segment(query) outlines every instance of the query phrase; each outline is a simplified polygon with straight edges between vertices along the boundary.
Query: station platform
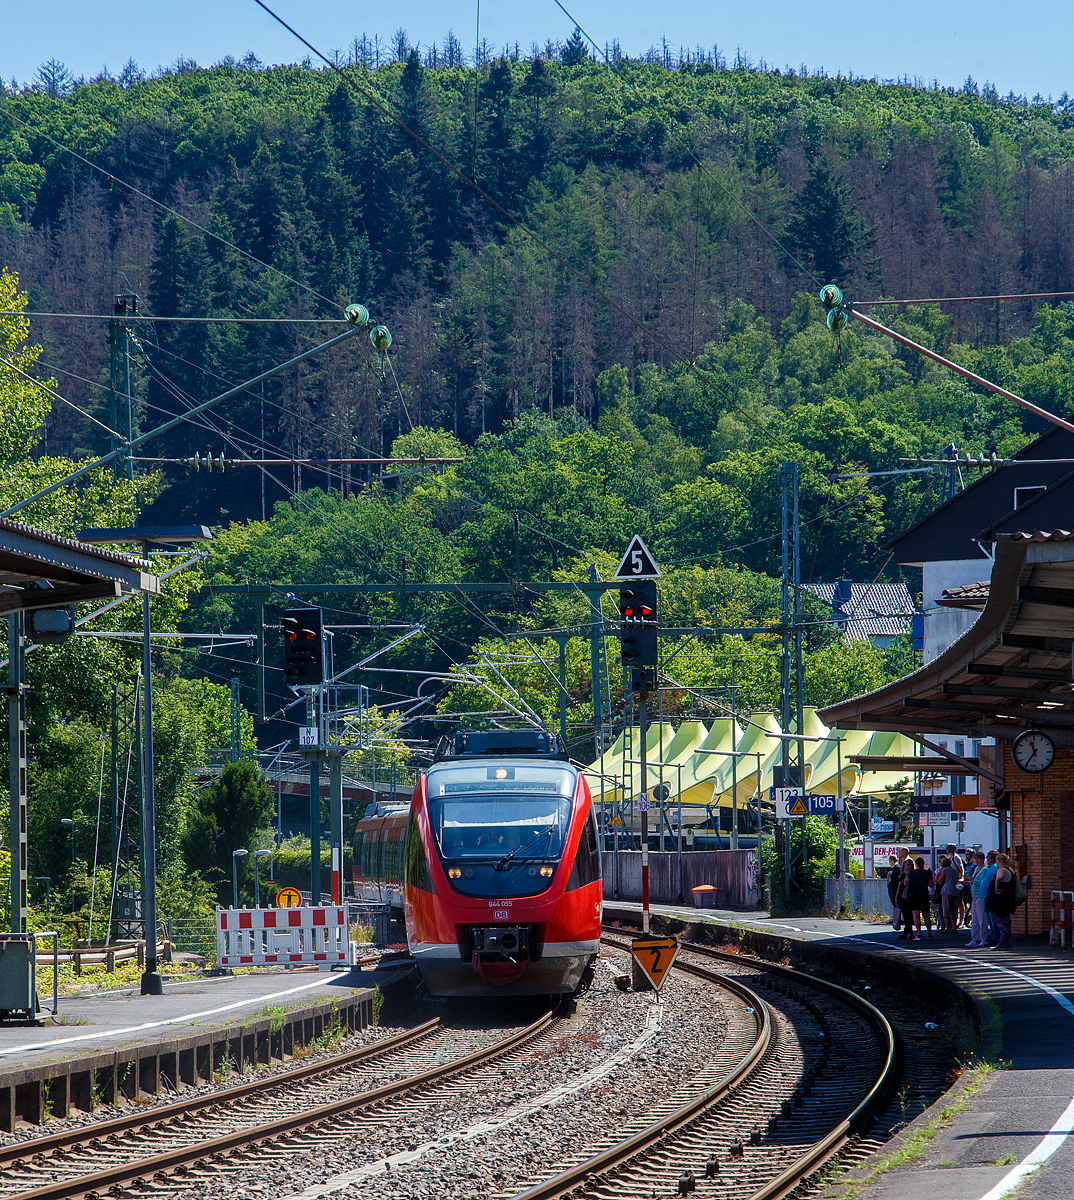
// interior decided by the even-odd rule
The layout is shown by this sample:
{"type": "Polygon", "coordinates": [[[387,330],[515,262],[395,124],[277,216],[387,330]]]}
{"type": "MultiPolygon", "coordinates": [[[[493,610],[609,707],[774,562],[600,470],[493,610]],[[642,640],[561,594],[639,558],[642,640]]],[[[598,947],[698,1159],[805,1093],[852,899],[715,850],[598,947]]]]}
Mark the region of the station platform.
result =
{"type": "Polygon", "coordinates": [[[100,1105],[139,1100],[217,1079],[250,1065],[269,1065],[331,1033],[359,1030],[373,1024],[375,988],[387,986],[410,968],[387,966],[384,970],[357,969],[331,971],[326,968],[269,969],[165,983],[163,996],[141,996],[136,988],[59,998],[59,1015],[32,1023],[0,1024],[0,1132],[14,1132],[21,1121],[34,1126],[76,1108],[88,1111],[100,1105]]]}
{"type": "MultiPolygon", "coordinates": [[[[858,920],[816,917],[774,918],[769,914],[653,904],[651,913],[686,923],[708,922],[763,932],[794,941],[836,943],[944,976],[973,996],[981,1016],[982,1056],[994,1063],[993,1069],[965,1072],[957,1085],[912,1123],[880,1157],[854,1172],[854,1200],[1000,1200],[1017,1192],[1019,1200],[1070,1200],[1074,1195],[1074,1088],[1074,950],[1047,946],[1039,940],[1014,937],[1011,951],[967,950],[969,930],[919,941],[900,941],[892,927],[858,920]],[[917,1154],[899,1155],[901,1147],[916,1148],[917,1154]]],[[[618,910],[640,917],[640,904],[607,898],[604,918],[613,920],[618,910]]],[[[824,1194],[839,1197],[841,1190],[834,1186],[824,1194]]]]}

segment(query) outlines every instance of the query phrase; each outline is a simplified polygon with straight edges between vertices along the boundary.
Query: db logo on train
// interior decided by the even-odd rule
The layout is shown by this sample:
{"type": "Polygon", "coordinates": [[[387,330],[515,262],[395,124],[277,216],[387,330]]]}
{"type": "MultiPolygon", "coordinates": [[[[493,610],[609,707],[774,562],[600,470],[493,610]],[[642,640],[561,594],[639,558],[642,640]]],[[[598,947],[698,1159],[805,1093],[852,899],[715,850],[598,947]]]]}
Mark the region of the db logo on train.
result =
{"type": "Polygon", "coordinates": [[[303,897],[298,889],[288,886],[279,890],[276,896],[276,906],[279,908],[299,908],[303,906],[303,897]]]}

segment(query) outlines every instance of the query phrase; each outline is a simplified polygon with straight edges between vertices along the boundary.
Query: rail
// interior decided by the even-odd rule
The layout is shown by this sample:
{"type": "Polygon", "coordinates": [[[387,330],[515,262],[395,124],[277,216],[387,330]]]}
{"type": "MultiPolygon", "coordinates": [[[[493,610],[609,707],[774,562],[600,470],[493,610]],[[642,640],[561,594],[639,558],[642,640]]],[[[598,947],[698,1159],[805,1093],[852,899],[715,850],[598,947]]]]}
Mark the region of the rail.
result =
{"type": "Polygon", "coordinates": [[[0,1167],[28,1158],[67,1149],[86,1142],[91,1138],[104,1139],[113,1134],[128,1133],[220,1105],[225,1105],[278,1087],[330,1074],[426,1038],[441,1028],[441,1021],[437,1018],[360,1049],[335,1056],[329,1060],[290,1069],[260,1080],[255,1080],[184,1100],[147,1112],[138,1112],[86,1126],[65,1130],[47,1136],[0,1147],[0,1167]]]}
{"type": "MultiPolygon", "coordinates": [[[[512,1200],[559,1200],[575,1193],[589,1177],[613,1169],[638,1155],[692,1121],[699,1115],[719,1102],[747,1078],[766,1054],[772,1043],[772,1025],[769,1007],[760,996],[736,980],[719,977],[687,963],[676,962],[675,968],[702,978],[715,979],[753,1008],[758,1035],[747,1055],[723,1078],[688,1101],[672,1114],[625,1140],[567,1170],[516,1195],[512,1200]]],[[[602,941],[628,951],[630,945],[603,935],[602,941]]]]}
{"type": "Polygon", "coordinates": [[[782,976],[812,989],[827,992],[861,1013],[877,1033],[882,1042],[884,1063],[882,1070],[867,1094],[855,1109],[827,1135],[811,1146],[786,1169],[752,1194],[749,1200],[781,1200],[796,1191],[803,1182],[828,1162],[845,1144],[856,1129],[888,1099],[900,1068],[898,1043],[891,1025],[880,1010],[850,989],[749,955],[733,954],[692,943],[685,943],[686,948],[700,956],[754,966],[782,976]]]}
{"type": "MultiPolygon", "coordinates": [[[[556,1019],[548,1012],[530,1025],[485,1048],[417,1074],[399,1079],[365,1092],[294,1112],[288,1116],[175,1148],[162,1153],[110,1165],[98,1171],[51,1182],[18,1192],[19,1200],[65,1200],[116,1189],[223,1154],[229,1154],[410,1094],[498,1059],[543,1034],[556,1019]]],[[[13,1160],[38,1162],[47,1142],[52,1150],[66,1155],[74,1144],[114,1155],[117,1143],[108,1139],[108,1132],[124,1132],[153,1125],[174,1125],[175,1119],[201,1109],[226,1105],[254,1090],[276,1089],[298,1081],[304,1075],[322,1074],[348,1064],[334,1060],[329,1064],[318,1064],[259,1081],[158,1108],[151,1114],[137,1114],[108,1123],[87,1125],[49,1138],[20,1143],[0,1150],[0,1165],[13,1160]]],[[[417,1029],[351,1053],[351,1062],[392,1049],[442,1026],[435,1020],[417,1029]]]]}
{"type": "MultiPolygon", "coordinates": [[[[662,1118],[631,1137],[573,1167],[516,1194],[513,1200],[563,1200],[582,1191],[588,1179],[625,1166],[655,1145],[664,1145],[671,1134],[681,1131],[736,1090],[763,1059],[771,1033],[769,1006],[756,994],[736,980],[717,975],[691,963],[677,960],[674,969],[719,983],[741,996],[749,996],[756,1013],[763,1013],[768,1034],[763,1049],[761,1036],[737,1067],[714,1086],[692,1098],[669,1117],[662,1118]]],[[[883,1067],[867,1094],[847,1118],[795,1159],[793,1163],[752,1193],[748,1200],[781,1200],[796,1191],[807,1178],[828,1162],[887,1097],[898,1068],[898,1049],[893,1030],[884,1015],[870,1003],[848,989],[751,956],[721,952],[692,943],[682,943],[682,948],[702,957],[723,959],[778,974],[804,987],[828,993],[862,1014],[881,1038],[883,1067]]],[[[603,935],[601,941],[628,951],[631,945],[603,935]]]]}

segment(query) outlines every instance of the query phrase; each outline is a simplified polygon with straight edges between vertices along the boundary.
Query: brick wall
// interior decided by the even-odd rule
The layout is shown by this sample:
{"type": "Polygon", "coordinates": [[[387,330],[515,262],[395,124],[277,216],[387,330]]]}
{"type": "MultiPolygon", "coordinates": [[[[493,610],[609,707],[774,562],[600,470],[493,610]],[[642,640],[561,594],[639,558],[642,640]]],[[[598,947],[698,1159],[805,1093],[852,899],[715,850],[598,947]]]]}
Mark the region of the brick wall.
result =
{"type": "MultiPolygon", "coordinates": [[[[1016,766],[1011,759],[1010,746],[1004,746],[1004,775],[1011,797],[1011,847],[1023,844],[1027,847],[1028,864],[1031,886],[1026,904],[1030,935],[1046,932],[1051,925],[1051,893],[1053,889],[1074,890],[1074,751],[1057,747],[1055,761],[1048,770],[1037,776],[1029,775],[1016,766]]],[[[1013,932],[1025,933],[1025,918],[1020,910],[1013,919],[1013,932]]]]}

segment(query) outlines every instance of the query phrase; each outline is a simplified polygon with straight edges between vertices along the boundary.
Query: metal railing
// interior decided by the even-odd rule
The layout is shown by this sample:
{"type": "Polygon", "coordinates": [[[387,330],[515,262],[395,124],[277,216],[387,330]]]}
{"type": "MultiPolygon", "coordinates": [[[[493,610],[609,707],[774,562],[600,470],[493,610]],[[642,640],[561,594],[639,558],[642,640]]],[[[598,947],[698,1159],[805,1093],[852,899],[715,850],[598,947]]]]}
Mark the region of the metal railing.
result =
{"type": "Polygon", "coordinates": [[[213,917],[204,918],[167,918],[168,937],[176,951],[200,954],[206,957],[207,962],[215,963],[217,956],[217,942],[215,921],[213,917]]]}

